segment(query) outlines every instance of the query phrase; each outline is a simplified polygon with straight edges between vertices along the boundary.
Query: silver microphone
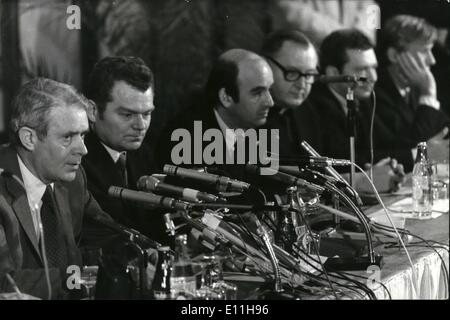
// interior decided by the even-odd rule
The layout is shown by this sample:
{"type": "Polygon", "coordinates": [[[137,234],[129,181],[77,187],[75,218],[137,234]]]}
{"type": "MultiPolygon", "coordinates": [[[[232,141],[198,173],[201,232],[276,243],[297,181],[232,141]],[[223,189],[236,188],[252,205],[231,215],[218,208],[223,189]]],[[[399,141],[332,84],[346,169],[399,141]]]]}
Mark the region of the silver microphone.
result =
{"type": "Polygon", "coordinates": [[[228,177],[211,174],[209,173],[199,172],[195,170],[182,168],[172,165],[165,165],[163,169],[164,173],[169,175],[176,176],[183,178],[187,178],[203,182],[209,184],[215,185],[217,191],[222,192],[243,192],[249,188],[250,184],[237,180],[228,177]]]}
{"type": "Polygon", "coordinates": [[[185,188],[168,184],[163,182],[152,176],[142,176],[137,183],[137,188],[144,191],[163,192],[169,193],[180,197],[184,200],[192,202],[201,202],[214,203],[219,201],[219,197],[208,193],[189,188],[185,188]]]}

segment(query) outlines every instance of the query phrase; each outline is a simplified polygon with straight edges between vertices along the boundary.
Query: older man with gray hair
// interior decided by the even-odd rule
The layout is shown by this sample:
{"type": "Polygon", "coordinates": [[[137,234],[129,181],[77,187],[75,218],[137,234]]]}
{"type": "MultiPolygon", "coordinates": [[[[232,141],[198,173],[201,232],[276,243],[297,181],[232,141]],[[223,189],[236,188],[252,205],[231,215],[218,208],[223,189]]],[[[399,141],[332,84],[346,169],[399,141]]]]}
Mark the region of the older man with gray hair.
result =
{"type": "Polygon", "coordinates": [[[110,216],[103,212],[86,188],[86,177],[80,166],[82,157],[87,153],[83,140],[88,129],[87,100],[70,85],[43,78],[36,78],[25,84],[20,90],[13,103],[10,127],[11,145],[0,147],[0,166],[2,173],[0,180],[0,292],[12,292],[14,281],[22,292],[41,298],[57,299],[70,297],[70,290],[77,287],[68,287],[64,280],[69,266],[78,266],[82,263],[78,243],[82,229],[82,222],[84,218],[104,219],[111,220],[110,216]]]}

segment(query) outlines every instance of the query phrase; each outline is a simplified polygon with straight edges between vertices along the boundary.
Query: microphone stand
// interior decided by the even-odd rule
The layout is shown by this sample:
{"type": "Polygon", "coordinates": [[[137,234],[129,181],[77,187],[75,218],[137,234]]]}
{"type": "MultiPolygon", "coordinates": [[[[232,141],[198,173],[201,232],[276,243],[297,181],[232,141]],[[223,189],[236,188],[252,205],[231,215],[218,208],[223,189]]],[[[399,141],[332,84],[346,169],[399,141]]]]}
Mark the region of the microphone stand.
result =
{"type": "MultiPolygon", "coordinates": [[[[331,166],[328,166],[323,169],[329,174],[329,175],[342,183],[342,187],[344,188],[346,192],[349,196],[354,197],[355,200],[358,206],[360,207],[364,204],[355,189],[351,187],[347,181],[331,166]]],[[[301,147],[310,155],[316,157],[321,157],[321,155],[311,146],[306,142],[308,141],[302,141],[301,143],[301,147]]],[[[338,207],[335,208],[338,209],[338,207]]]]}
{"type": "Polygon", "coordinates": [[[256,216],[255,221],[257,228],[257,233],[260,237],[267,250],[272,266],[274,273],[274,290],[277,294],[283,292],[281,276],[280,269],[276,255],[267,233],[263,226],[261,224],[256,216]]]}
{"type": "MultiPolygon", "coordinates": [[[[365,235],[365,239],[367,243],[368,249],[368,261],[363,258],[352,258],[348,259],[338,258],[329,258],[325,264],[325,267],[331,270],[358,270],[367,269],[368,266],[372,265],[376,265],[381,266],[382,257],[378,255],[375,255],[372,238],[371,228],[367,219],[363,212],[351,201],[351,199],[340,190],[331,184],[332,183],[327,182],[326,185],[329,189],[338,194],[341,198],[352,210],[361,224],[365,235]]],[[[337,229],[333,231],[337,233],[337,229]]]]}
{"type": "Polygon", "coordinates": [[[354,99],[354,93],[353,88],[349,86],[347,89],[346,99],[347,113],[347,130],[349,139],[350,153],[351,168],[350,173],[350,185],[353,189],[355,187],[354,183],[355,175],[355,165],[354,167],[355,160],[355,150],[356,128],[356,121],[357,107],[356,103],[354,99]]]}
{"type": "MultiPolygon", "coordinates": [[[[376,256],[374,251],[371,230],[367,218],[362,211],[347,195],[344,191],[339,189],[335,184],[336,183],[329,180],[324,183],[324,187],[334,195],[334,201],[336,202],[340,199],[354,212],[363,229],[365,236],[365,240],[367,244],[369,261],[368,262],[363,259],[361,259],[355,263],[349,262],[347,261],[340,266],[335,263],[332,267],[335,271],[339,268],[342,270],[346,268],[356,270],[360,268],[365,269],[369,265],[375,264],[380,265],[381,261],[381,258],[376,256]]],[[[287,192],[289,197],[291,206],[291,210],[304,210],[305,205],[301,203],[301,199],[299,198],[297,203],[292,199],[293,191],[288,187],[287,192]]],[[[345,233],[345,231],[339,230],[339,223],[333,230],[328,233],[328,238],[349,238],[338,234],[339,233],[345,233]]],[[[294,226],[298,234],[302,231],[300,226],[294,226]]],[[[334,262],[331,262],[327,265],[330,265],[334,262]]],[[[337,214],[335,217],[339,217],[337,214]]]]}

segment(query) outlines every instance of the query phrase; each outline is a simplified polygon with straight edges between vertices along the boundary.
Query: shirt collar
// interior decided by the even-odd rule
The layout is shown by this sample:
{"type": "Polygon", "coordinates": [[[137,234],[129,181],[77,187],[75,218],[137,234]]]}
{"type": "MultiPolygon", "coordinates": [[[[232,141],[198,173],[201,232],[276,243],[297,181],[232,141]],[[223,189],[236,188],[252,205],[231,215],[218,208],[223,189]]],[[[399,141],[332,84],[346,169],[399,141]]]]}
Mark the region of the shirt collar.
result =
{"type": "Polygon", "coordinates": [[[124,151],[120,152],[113,149],[109,147],[105,144],[102,141],[101,143],[105,148],[108,153],[111,157],[113,159],[114,163],[116,163],[121,155],[127,153],[124,151]]]}
{"type": "Polygon", "coordinates": [[[234,153],[234,146],[236,139],[236,135],[234,130],[228,127],[219,114],[216,109],[214,109],[214,113],[220,129],[225,135],[225,140],[227,148],[227,150],[233,151],[234,153]]]}
{"type": "Polygon", "coordinates": [[[409,85],[405,83],[405,81],[401,79],[401,78],[398,73],[393,70],[392,68],[388,68],[389,75],[390,75],[395,87],[396,87],[398,91],[402,97],[406,97],[410,92],[411,89],[409,85]]]}
{"type": "MultiPolygon", "coordinates": [[[[41,202],[42,197],[45,192],[47,185],[34,175],[26,166],[21,159],[19,155],[17,155],[18,159],[19,166],[23,180],[26,192],[29,205],[32,210],[37,206],[39,207],[41,202]]],[[[49,185],[54,189],[54,182],[49,185]]]]}

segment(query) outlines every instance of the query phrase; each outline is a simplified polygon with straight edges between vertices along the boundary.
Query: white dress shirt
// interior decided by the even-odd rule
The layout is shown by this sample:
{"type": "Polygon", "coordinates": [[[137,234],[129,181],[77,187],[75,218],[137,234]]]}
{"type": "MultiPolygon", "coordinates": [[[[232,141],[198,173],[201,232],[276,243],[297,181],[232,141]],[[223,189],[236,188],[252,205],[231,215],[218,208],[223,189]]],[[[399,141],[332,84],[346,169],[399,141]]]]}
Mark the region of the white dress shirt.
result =
{"type": "MultiPolygon", "coordinates": [[[[28,202],[36,234],[39,240],[40,234],[39,222],[40,220],[40,212],[42,205],[42,198],[45,192],[47,185],[34,175],[26,166],[21,159],[19,155],[17,155],[19,166],[23,180],[26,192],[28,202]]],[[[51,183],[52,190],[55,184],[51,183]]]]}
{"type": "Polygon", "coordinates": [[[114,163],[118,163],[117,162],[119,158],[122,154],[126,154],[126,152],[125,151],[121,152],[115,150],[109,147],[102,142],[100,143],[104,146],[108,153],[111,157],[113,159],[114,163]]]}
{"type": "Polygon", "coordinates": [[[228,156],[232,157],[229,159],[234,159],[234,153],[235,143],[237,139],[236,135],[234,130],[228,127],[219,114],[216,109],[214,109],[214,113],[219,126],[221,130],[225,137],[226,147],[228,155],[228,156]]]}

